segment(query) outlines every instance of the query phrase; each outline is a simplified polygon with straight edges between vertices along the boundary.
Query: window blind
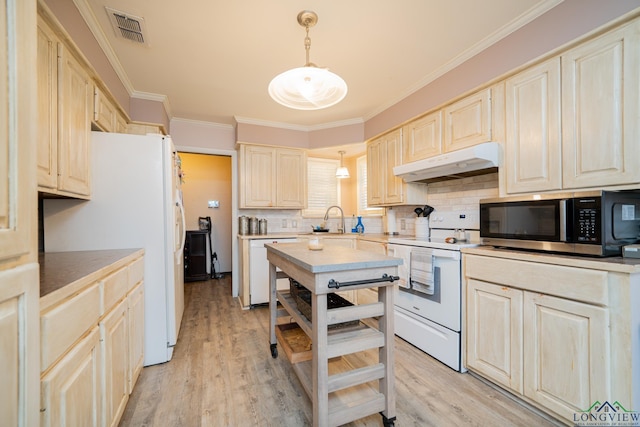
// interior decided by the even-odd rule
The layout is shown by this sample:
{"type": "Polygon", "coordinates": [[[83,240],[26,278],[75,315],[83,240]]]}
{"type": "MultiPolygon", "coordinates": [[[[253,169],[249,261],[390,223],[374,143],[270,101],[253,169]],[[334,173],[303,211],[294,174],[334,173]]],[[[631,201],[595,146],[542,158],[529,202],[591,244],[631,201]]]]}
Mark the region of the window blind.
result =
{"type": "Polygon", "coordinates": [[[308,217],[322,217],[325,213],[328,207],[335,205],[339,205],[340,195],[340,190],[339,181],[336,177],[336,170],[339,165],[339,160],[315,158],[308,158],[307,166],[308,180],[308,208],[302,211],[303,216],[308,217]]]}

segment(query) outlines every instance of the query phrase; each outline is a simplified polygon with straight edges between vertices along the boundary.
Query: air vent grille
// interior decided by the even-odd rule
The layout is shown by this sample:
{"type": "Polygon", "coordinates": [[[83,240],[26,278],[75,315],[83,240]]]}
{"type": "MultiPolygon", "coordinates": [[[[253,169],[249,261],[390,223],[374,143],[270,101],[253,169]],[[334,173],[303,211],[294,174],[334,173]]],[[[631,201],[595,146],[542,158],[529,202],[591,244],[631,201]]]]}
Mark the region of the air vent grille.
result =
{"type": "Polygon", "coordinates": [[[148,45],[148,38],[146,37],[145,30],[144,19],[130,14],[106,7],[107,12],[116,35],[116,36],[139,44],[148,45]]]}

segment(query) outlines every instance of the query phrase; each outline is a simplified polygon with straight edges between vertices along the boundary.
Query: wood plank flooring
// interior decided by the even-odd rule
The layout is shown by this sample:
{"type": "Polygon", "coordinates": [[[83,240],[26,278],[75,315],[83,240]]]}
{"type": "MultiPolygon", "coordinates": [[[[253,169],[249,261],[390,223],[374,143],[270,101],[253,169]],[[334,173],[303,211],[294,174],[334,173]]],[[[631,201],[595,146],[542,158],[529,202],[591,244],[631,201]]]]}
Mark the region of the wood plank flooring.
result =
{"type": "MultiPolygon", "coordinates": [[[[241,311],[238,301],[231,297],[230,275],[225,278],[185,284],[185,311],[181,330],[172,361],[144,368],[135,387],[120,423],[120,427],[160,426],[164,427],[255,426],[299,427],[312,425],[310,402],[283,352],[276,360],[272,358],[269,350],[268,309],[264,307],[241,311]]],[[[553,426],[554,422],[533,412],[470,374],[459,374],[402,340],[396,337],[396,356],[397,426],[553,426]]],[[[382,421],[378,414],[347,424],[354,427],[382,426],[382,421]]]]}

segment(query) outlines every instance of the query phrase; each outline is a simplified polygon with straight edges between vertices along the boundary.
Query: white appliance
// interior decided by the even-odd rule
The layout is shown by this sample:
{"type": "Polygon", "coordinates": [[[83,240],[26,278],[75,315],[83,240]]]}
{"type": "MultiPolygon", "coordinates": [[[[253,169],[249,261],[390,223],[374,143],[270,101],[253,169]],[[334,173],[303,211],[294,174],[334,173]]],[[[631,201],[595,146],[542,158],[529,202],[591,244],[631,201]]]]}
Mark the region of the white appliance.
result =
{"type": "Polygon", "coordinates": [[[185,226],[180,177],[180,160],[170,137],[149,134],[145,136],[96,132],[92,132],[91,140],[92,160],[92,197],[90,201],[63,199],[44,199],[43,204],[45,252],[136,248],[145,248],[144,284],[145,288],[145,366],[170,361],[177,340],[184,308],[183,253],[185,238],[185,226]]]}
{"type": "MultiPolygon", "coordinates": [[[[252,239],[250,242],[249,265],[250,306],[268,303],[270,295],[269,270],[269,263],[267,259],[267,251],[264,243],[276,243],[295,242],[296,238],[281,238],[279,239],[252,239]]],[[[277,289],[282,290],[289,289],[289,279],[277,279],[277,289]]]]}
{"type": "Polygon", "coordinates": [[[427,182],[443,177],[461,177],[475,175],[485,170],[499,167],[500,151],[500,144],[496,142],[485,142],[474,146],[412,162],[394,167],[393,170],[394,175],[400,177],[407,182],[427,182]]]}
{"type": "Polygon", "coordinates": [[[440,213],[436,211],[430,215],[430,237],[426,239],[409,238],[401,236],[389,239],[388,255],[404,259],[399,269],[399,278],[395,299],[395,331],[397,335],[459,372],[466,372],[461,362],[461,304],[462,298],[461,273],[461,248],[479,245],[478,214],[457,211],[440,213]],[[470,241],[449,243],[444,239],[464,234],[469,236],[470,241]]]}

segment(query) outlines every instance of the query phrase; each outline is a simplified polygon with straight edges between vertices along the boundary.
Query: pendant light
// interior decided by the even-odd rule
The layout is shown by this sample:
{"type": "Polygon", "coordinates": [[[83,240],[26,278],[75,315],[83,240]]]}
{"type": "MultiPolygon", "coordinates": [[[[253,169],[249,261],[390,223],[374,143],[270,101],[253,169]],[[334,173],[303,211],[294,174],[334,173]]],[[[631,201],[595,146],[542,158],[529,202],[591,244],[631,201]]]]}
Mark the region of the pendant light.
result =
{"type": "Polygon", "coordinates": [[[302,67],[295,68],[284,72],[276,76],[270,83],[268,89],[270,96],[277,102],[289,108],[301,110],[316,110],[325,108],[335,105],[345,97],[347,92],[347,85],[343,79],[326,68],[321,68],[309,61],[309,54],[311,42],[308,29],[317,23],[318,19],[316,12],[304,10],[297,15],[297,22],[306,29],[306,36],[304,40],[306,55],[306,64],[302,67]]]}
{"type": "Polygon", "coordinates": [[[336,177],[341,179],[344,178],[349,178],[350,176],[349,172],[347,167],[344,166],[343,161],[343,156],[345,153],[345,151],[339,151],[341,158],[340,162],[340,166],[336,170],[336,177]]]}

